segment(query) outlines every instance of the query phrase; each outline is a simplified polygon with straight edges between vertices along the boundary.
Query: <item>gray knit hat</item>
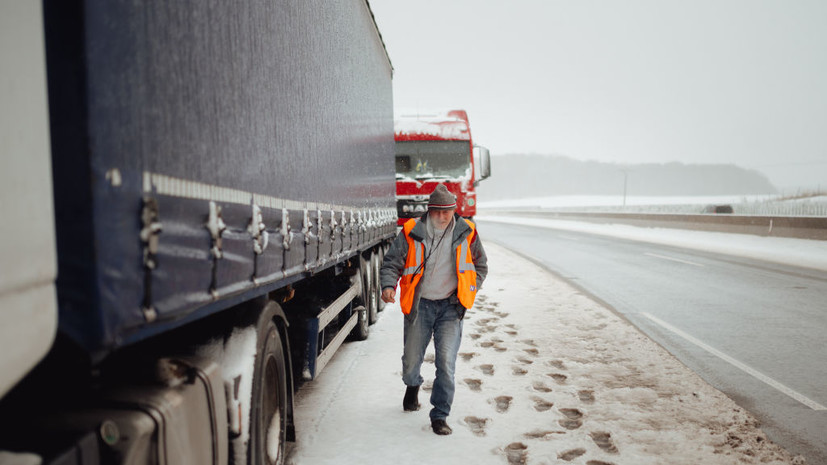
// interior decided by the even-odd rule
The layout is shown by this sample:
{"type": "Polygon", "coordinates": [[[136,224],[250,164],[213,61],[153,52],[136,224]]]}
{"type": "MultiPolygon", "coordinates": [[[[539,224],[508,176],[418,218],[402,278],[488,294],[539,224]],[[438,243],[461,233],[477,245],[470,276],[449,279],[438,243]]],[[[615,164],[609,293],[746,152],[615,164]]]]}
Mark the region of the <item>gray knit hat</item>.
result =
{"type": "Polygon", "coordinates": [[[449,192],[444,184],[438,184],[430,196],[428,206],[428,210],[445,210],[452,209],[457,207],[455,195],[449,192]]]}

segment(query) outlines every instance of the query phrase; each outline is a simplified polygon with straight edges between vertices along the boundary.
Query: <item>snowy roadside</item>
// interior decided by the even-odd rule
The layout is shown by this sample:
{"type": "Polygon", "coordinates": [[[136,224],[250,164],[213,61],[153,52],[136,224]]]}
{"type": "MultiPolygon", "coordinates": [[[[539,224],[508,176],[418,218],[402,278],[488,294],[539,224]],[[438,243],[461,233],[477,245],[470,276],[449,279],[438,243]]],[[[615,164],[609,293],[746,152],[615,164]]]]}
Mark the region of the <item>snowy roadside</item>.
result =
{"type": "MultiPolygon", "coordinates": [[[[486,244],[491,272],[474,309],[467,314],[456,374],[457,390],[450,422],[455,434],[445,437],[435,436],[429,428],[427,392],[421,393],[422,411],[403,413],[401,403],[404,386],[401,381],[402,316],[397,305],[388,305],[366,342],[347,344],[318,378],[301,389],[296,400],[297,443],[290,449],[289,465],[388,463],[401,465],[462,463],[493,464],[720,464],[745,463],[802,464],[806,462],[769,441],[751,416],[622,319],[532,263],[492,243],[486,244]]],[[[426,390],[433,378],[433,363],[425,363],[426,390]]]]}

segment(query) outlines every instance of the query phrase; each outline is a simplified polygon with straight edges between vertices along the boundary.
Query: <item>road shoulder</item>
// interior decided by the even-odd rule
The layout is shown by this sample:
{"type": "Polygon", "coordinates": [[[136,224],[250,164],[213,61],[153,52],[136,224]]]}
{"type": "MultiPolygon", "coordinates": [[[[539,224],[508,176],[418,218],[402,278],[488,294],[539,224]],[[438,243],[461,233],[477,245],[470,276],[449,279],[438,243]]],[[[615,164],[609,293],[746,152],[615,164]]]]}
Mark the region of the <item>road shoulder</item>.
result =
{"type": "Polygon", "coordinates": [[[463,458],[482,464],[576,463],[581,464],[719,464],[742,463],[801,464],[805,462],[768,440],[753,416],[711,386],[627,322],[570,285],[531,262],[495,244],[486,244],[491,272],[474,308],[467,315],[456,375],[457,391],[449,423],[455,427],[452,437],[437,437],[428,430],[428,390],[433,378],[432,347],[428,352],[422,374],[426,379],[420,412],[404,413],[401,408],[403,386],[400,379],[402,318],[397,305],[388,306],[366,342],[351,344],[336,357],[319,379],[305,386],[297,397],[298,441],[288,463],[364,463],[366,458],[375,463],[445,463],[446,457],[463,458]]]}

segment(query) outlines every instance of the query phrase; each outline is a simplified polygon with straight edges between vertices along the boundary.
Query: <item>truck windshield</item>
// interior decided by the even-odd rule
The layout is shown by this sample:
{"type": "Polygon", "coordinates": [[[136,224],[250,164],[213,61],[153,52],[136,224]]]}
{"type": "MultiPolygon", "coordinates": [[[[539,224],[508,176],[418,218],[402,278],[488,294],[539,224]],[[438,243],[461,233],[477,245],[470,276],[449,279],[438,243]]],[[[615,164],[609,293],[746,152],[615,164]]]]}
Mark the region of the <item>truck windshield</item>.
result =
{"type": "Polygon", "coordinates": [[[437,178],[457,178],[466,176],[470,171],[470,147],[468,141],[402,141],[396,143],[396,168],[397,178],[403,178],[407,177],[416,179],[437,178]]]}

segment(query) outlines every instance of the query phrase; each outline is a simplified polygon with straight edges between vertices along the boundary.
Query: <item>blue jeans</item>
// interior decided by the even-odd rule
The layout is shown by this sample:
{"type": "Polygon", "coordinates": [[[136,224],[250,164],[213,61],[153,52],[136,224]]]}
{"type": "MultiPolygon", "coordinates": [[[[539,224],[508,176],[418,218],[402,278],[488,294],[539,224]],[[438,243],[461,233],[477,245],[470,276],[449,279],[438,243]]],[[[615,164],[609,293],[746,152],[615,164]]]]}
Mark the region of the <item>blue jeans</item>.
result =
{"type": "Polygon", "coordinates": [[[420,386],[424,381],[420,372],[426,350],[432,336],[434,340],[436,375],[430,399],[433,408],[430,412],[430,420],[445,419],[449,415],[455,391],[455,373],[456,361],[461,339],[463,323],[457,310],[460,304],[451,303],[449,299],[434,301],[421,298],[414,320],[406,316],[404,326],[404,349],[402,359],[402,380],[408,386],[420,386]]]}

